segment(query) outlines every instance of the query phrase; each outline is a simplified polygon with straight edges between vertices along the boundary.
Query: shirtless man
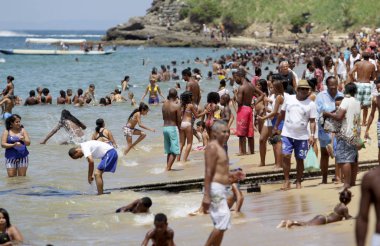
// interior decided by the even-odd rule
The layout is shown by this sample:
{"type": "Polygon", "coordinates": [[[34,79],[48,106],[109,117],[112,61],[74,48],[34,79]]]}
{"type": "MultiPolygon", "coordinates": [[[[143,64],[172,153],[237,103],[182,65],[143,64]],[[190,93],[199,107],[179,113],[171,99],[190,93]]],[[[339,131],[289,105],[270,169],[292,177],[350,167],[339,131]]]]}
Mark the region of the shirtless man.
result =
{"type": "Polygon", "coordinates": [[[192,96],[193,102],[194,104],[199,105],[201,98],[200,88],[199,83],[194,80],[191,75],[191,71],[188,69],[186,69],[182,71],[182,78],[187,82],[186,87],[186,91],[190,91],[192,93],[193,97],[192,96]]]}
{"type": "Polygon", "coordinates": [[[168,226],[167,219],[166,215],[162,213],[158,213],[157,215],[156,213],[154,220],[154,224],[155,228],[147,232],[147,233],[141,245],[143,246],[147,246],[149,242],[149,240],[152,240],[153,244],[151,245],[160,246],[175,246],[174,239],[174,231],[170,228],[168,226]]]}
{"type": "MultiPolygon", "coordinates": [[[[364,137],[365,139],[369,139],[369,133],[370,127],[372,123],[375,116],[376,111],[377,109],[379,113],[380,111],[380,95],[377,95],[372,101],[372,105],[370,114],[368,118],[368,121],[364,137]]],[[[380,115],[377,122],[377,126],[378,146],[378,159],[380,165],[380,115]]],[[[375,84],[377,92],[380,92],[380,78],[378,78],[375,82],[375,84]]]]}
{"type": "Polygon", "coordinates": [[[7,85],[5,89],[4,89],[2,94],[3,94],[4,97],[7,97],[11,95],[14,95],[14,86],[13,82],[14,78],[13,76],[8,76],[7,79],[7,85]]]}
{"type": "Polygon", "coordinates": [[[61,96],[57,97],[57,105],[62,104],[66,104],[66,92],[64,90],[60,90],[60,95],[61,96]]]}
{"type": "Polygon", "coordinates": [[[167,155],[167,165],[166,170],[170,171],[173,164],[176,158],[176,156],[180,154],[179,139],[179,131],[181,123],[181,108],[180,104],[176,103],[178,97],[176,88],[171,88],[168,95],[167,100],[163,104],[162,109],[162,113],[164,124],[163,132],[164,136],[164,144],[165,152],[167,155]]]}
{"type": "Polygon", "coordinates": [[[246,73],[244,69],[239,69],[236,73],[236,83],[241,85],[238,89],[236,100],[238,107],[236,123],[237,125],[236,130],[236,134],[239,138],[239,155],[247,155],[246,146],[246,138],[248,138],[249,153],[254,155],[254,127],[253,118],[252,99],[254,95],[258,95],[259,97],[258,101],[262,100],[265,94],[251,84],[246,78],[246,73]]]}
{"type": "Polygon", "coordinates": [[[34,90],[30,90],[29,95],[28,99],[27,97],[24,104],[24,106],[30,105],[34,105],[39,104],[39,102],[35,95],[35,91],[34,90]]]}
{"type": "Polygon", "coordinates": [[[2,117],[4,120],[8,118],[12,115],[12,110],[15,105],[15,97],[16,96],[10,95],[6,97],[5,97],[0,101],[0,105],[3,109],[3,112],[2,117]]]}
{"type": "Polygon", "coordinates": [[[355,64],[349,74],[351,81],[356,81],[355,83],[357,87],[357,93],[356,97],[358,101],[360,101],[363,112],[363,120],[362,125],[365,126],[367,121],[368,108],[371,104],[371,100],[372,86],[370,82],[376,79],[376,71],[375,66],[369,61],[370,55],[368,52],[363,52],[363,60],[356,63],[355,64]],[[356,80],[354,75],[356,72],[356,80]]]}
{"type": "Polygon", "coordinates": [[[372,246],[380,245],[380,191],[379,187],[380,177],[380,168],[375,168],[364,175],[361,186],[361,192],[360,207],[356,222],[356,240],[357,246],[364,246],[367,232],[369,210],[372,203],[375,209],[376,215],[376,220],[375,233],[372,239],[372,246]]]}
{"type": "Polygon", "coordinates": [[[45,88],[42,90],[41,103],[46,104],[52,104],[52,96],[48,93],[50,92],[48,88],[45,88]]]}
{"type": "Polygon", "coordinates": [[[114,95],[112,101],[115,102],[126,102],[127,100],[126,98],[121,95],[121,90],[119,89],[115,89],[114,91],[114,95]]]}
{"type": "Polygon", "coordinates": [[[72,101],[75,107],[76,106],[80,106],[84,104],[83,90],[82,89],[78,89],[77,91],[77,95],[74,96],[72,100],[72,101]]]}
{"type": "Polygon", "coordinates": [[[227,154],[223,147],[223,146],[228,136],[228,130],[226,121],[216,120],[212,127],[212,140],[208,145],[205,152],[205,167],[204,190],[204,195],[202,203],[203,211],[209,211],[214,224],[214,228],[205,245],[208,246],[215,245],[213,246],[221,245],[223,237],[225,231],[230,228],[230,210],[227,203],[226,188],[229,185],[245,178],[245,174],[241,171],[229,172],[229,162],[227,154]]]}

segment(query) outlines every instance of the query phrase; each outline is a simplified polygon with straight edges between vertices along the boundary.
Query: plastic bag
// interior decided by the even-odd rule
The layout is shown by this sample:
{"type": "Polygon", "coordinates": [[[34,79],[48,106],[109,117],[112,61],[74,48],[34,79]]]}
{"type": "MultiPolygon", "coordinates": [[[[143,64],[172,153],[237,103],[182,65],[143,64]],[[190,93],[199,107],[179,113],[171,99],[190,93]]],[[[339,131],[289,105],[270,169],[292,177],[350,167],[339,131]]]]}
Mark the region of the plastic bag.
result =
{"type": "Polygon", "coordinates": [[[319,171],[320,169],[320,167],[318,159],[314,151],[313,147],[310,147],[305,160],[304,165],[305,171],[311,172],[312,171],[319,171]]]}

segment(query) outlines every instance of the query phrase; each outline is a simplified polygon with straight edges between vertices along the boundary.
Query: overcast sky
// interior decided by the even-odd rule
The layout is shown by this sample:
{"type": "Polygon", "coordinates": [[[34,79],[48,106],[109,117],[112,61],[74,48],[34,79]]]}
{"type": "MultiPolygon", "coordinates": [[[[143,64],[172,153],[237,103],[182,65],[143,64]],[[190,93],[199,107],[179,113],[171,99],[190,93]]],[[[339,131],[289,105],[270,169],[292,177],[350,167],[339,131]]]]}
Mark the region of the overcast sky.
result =
{"type": "Polygon", "coordinates": [[[1,9],[0,20],[0,30],[41,30],[45,29],[64,30],[105,30],[120,23],[126,22],[130,17],[137,16],[141,16],[145,15],[147,9],[151,6],[152,0],[108,0],[106,1],[94,0],[6,0],[0,0],[1,9]]]}

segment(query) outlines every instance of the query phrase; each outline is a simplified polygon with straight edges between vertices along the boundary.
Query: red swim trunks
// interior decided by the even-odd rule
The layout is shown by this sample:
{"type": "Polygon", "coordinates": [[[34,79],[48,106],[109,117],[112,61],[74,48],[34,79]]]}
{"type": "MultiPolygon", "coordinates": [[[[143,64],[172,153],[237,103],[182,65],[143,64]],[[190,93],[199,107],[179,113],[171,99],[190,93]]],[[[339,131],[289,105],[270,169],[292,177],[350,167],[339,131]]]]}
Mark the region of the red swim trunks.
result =
{"type": "Polygon", "coordinates": [[[248,106],[243,106],[239,107],[237,112],[236,131],[236,135],[239,137],[252,137],[254,136],[253,119],[253,111],[252,107],[248,106]]]}

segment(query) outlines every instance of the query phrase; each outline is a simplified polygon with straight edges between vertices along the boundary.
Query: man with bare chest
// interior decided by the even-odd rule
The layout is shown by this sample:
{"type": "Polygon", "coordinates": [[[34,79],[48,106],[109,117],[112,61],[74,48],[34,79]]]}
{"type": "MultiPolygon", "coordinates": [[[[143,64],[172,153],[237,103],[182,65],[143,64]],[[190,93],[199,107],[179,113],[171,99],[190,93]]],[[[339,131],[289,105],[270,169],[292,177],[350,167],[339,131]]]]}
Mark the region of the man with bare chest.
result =
{"type": "Polygon", "coordinates": [[[204,195],[202,203],[203,211],[209,211],[214,225],[214,228],[205,245],[207,246],[216,245],[214,246],[221,245],[224,233],[231,226],[230,219],[231,219],[230,210],[227,203],[227,190],[229,185],[245,178],[243,171],[229,172],[228,156],[223,146],[229,134],[226,121],[216,120],[212,127],[212,140],[207,146],[205,152],[205,168],[204,191],[204,195]]]}
{"type": "Polygon", "coordinates": [[[380,245],[380,190],[379,186],[380,180],[380,168],[378,167],[365,174],[362,180],[361,188],[361,192],[360,207],[356,222],[356,240],[357,246],[362,246],[367,245],[365,242],[368,227],[369,215],[370,206],[373,204],[375,209],[376,217],[375,229],[375,233],[372,238],[372,244],[367,244],[373,246],[380,245]]]}
{"type": "Polygon", "coordinates": [[[368,109],[371,105],[372,86],[370,81],[376,80],[376,70],[375,66],[369,61],[370,55],[368,52],[363,52],[363,60],[355,63],[352,70],[350,72],[350,77],[352,81],[356,81],[355,83],[357,87],[357,93],[356,97],[358,101],[360,101],[363,112],[363,120],[362,124],[363,126],[367,124],[366,120],[367,120],[368,109]],[[356,80],[355,77],[355,72],[356,74],[356,80]]]}
{"type": "Polygon", "coordinates": [[[236,124],[236,134],[239,138],[239,155],[247,155],[246,146],[246,138],[248,138],[249,153],[254,155],[254,127],[252,102],[253,96],[255,95],[259,97],[257,101],[261,100],[264,94],[258,89],[251,84],[246,78],[246,73],[243,69],[239,69],[236,73],[236,83],[240,85],[237,92],[236,99],[238,106],[236,124]]]}

